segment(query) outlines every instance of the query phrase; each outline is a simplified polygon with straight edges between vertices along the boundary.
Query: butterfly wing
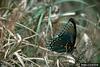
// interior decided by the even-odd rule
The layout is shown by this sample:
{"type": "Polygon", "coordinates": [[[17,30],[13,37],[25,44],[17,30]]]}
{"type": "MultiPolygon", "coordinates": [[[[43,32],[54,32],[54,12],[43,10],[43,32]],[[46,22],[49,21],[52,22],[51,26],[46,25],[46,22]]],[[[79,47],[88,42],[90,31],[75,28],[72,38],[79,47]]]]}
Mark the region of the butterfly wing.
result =
{"type": "MultiPolygon", "coordinates": [[[[69,28],[66,28],[66,33],[69,33],[68,36],[70,37],[68,41],[67,40],[68,44],[66,44],[67,46],[67,51],[68,53],[74,51],[72,50],[76,47],[74,47],[76,39],[76,33],[77,35],[76,28],[76,22],[75,24],[76,21],[72,18],[69,19],[69,24],[66,26],[69,28]]],[[[67,36],[67,35],[66,35],[66,36],[67,36]]]]}
{"type": "Polygon", "coordinates": [[[50,50],[58,52],[66,52],[66,48],[68,53],[69,52],[73,50],[76,38],[76,26],[75,22],[73,18],[71,18],[71,20],[70,18],[68,22],[58,34],[59,35],[54,36],[54,38],[49,42],[47,46],[50,50]]]}

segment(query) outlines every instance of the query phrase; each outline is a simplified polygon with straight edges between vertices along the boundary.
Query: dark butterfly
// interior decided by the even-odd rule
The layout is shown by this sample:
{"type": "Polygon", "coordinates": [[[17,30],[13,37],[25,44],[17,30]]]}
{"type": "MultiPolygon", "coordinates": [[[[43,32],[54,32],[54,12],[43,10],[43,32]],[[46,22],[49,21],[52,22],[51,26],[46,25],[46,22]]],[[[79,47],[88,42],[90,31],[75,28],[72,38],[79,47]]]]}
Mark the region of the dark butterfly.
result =
{"type": "Polygon", "coordinates": [[[64,52],[68,52],[68,53],[72,52],[75,47],[74,48],[76,37],[76,24],[74,19],[72,18],[70,18],[68,22],[69,23],[66,23],[58,34],[59,35],[54,36],[54,38],[52,38],[50,42],[47,44],[47,48],[53,51],[60,52],[58,53],[64,52]]]}

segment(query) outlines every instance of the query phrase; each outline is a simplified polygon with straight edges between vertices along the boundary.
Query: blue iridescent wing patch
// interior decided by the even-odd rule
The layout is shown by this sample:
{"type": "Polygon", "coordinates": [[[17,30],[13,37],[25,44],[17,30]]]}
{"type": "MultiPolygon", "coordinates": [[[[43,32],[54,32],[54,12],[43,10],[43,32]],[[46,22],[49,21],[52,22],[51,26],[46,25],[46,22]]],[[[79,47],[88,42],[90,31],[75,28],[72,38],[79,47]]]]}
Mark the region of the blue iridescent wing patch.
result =
{"type": "Polygon", "coordinates": [[[46,45],[48,49],[52,50],[53,51],[60,52],[58,53],[64,52],[68,52],[68,53],[73,51],[75,43],[76,37],[76,24],[74,19],[72,18],[70,18],[68,22],[69,23],[66,23],[63,27],[63,29],[58,33],[59,34],[53,37],[55,38],[52,38],[50,42],[46,45]]]}

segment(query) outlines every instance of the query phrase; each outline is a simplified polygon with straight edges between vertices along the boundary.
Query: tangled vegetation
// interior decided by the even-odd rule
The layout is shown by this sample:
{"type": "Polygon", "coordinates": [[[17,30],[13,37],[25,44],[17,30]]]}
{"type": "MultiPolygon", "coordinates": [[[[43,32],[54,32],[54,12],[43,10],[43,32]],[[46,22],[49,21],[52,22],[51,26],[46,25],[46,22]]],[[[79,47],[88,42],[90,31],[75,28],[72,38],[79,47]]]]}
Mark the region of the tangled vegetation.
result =
{"type": "Polygon", "coordinates": [[[80,63],[96,63],[100,62],[100,44],[100,35],[99,37],[100,31],[100,13],[98,7],[98,3],[99,5],[100,1],[94,0],[96,1],[90,0],[1,0],[0,5],[0,67],[79,67],[80,63]],[[61,26],[67,22],[69,18],[73,18],[77,21],[76,23],[77,33],[77,37],[75,45],[76,48],[71,55],[66,53],[59,53],[52,51],[48,50],[46,46],[47,41],[55,35],[61,28],[61,26]]]}

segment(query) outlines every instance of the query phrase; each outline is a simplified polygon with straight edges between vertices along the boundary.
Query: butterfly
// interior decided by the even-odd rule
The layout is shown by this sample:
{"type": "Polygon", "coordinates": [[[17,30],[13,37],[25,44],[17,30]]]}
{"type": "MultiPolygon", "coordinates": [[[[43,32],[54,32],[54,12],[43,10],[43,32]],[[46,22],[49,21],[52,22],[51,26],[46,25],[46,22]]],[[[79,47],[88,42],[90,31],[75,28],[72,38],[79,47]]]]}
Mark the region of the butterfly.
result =
{"type": "Polygon", "coordinates": [[[75,24],[76,21],[72,18],[71,17],[68,21],[68,23],[66,23],[63,27],[59,33],[58,31],[58,34],[53,37],[50,41],[50,42],[46,44],[48,45],[46,45],[48,49],[52,50],[50,51],[60,52],[58,53],[64,52],[68,52],[69,53],[73,51],[75,47],[74,47],[76,39],[76,22],[75,24]]]}

